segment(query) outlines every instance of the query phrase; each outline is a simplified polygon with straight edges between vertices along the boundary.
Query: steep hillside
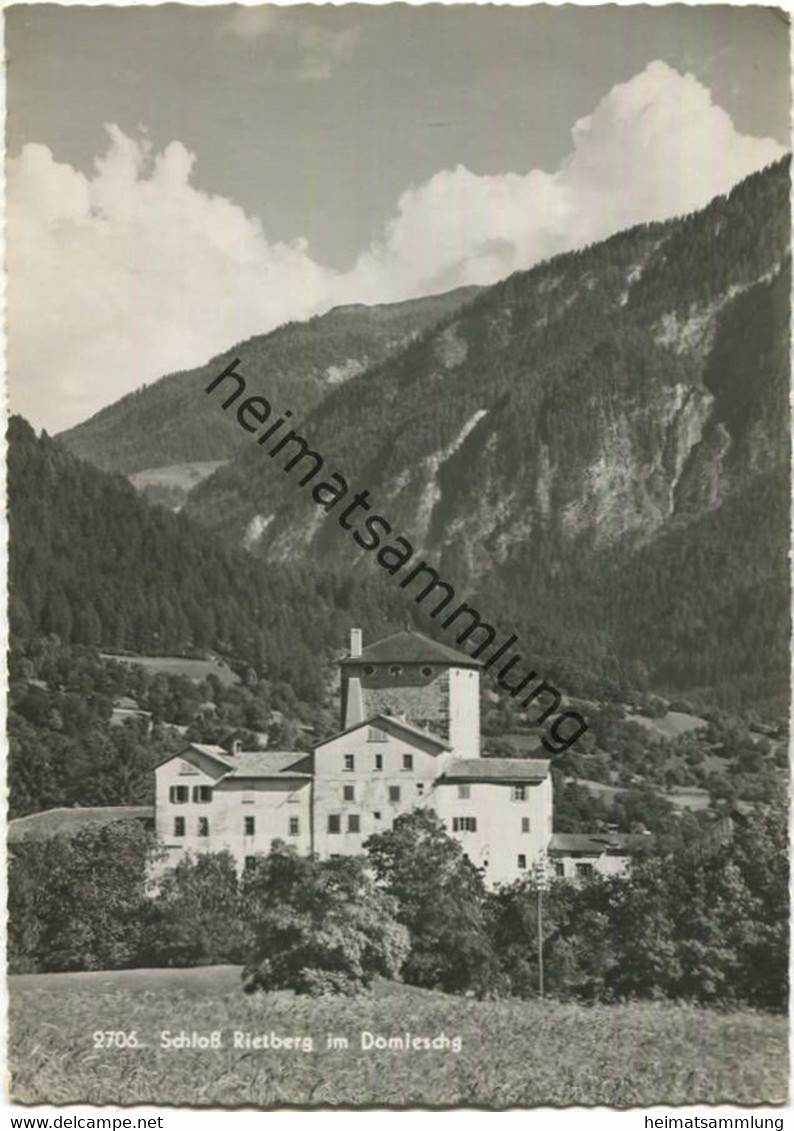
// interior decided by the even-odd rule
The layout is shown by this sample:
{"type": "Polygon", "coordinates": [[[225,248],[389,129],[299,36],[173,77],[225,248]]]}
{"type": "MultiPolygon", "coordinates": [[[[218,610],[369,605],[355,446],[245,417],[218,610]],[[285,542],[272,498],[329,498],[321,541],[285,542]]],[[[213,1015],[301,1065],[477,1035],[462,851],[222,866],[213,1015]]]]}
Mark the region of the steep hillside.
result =
{"type": "MultiPolygon", "coordinates": [[[[672,687],[705,687],[721,695],[762,685],[768,694],[784,693],[788,626],[786,561],[788,480],[789,176],[787,160],[749,179],[696,215],[635,229],[510,277],[363,377],[350,380],[310,412],[262,375],[250,379],[250,386],[303,421],[298,430],[355,489],[369,489],[373,508],[435,562],[457,589],[489,595],[509,623],[538,628],[559,639],[576,663],[604,662],[611,655],[617,677],[623,663],[672,687]]],[[[369,560],[295,481],[250,438],[237,457],[192,491],[187,510],[224,538],[253,545],[267,561],[313,560],[373,570],[369,560]]],[[[220,429],[239,426],[213,401],[214,419],[220,429]]]]}
{"type": "Polygon", "coordinates": [[[153,468],[227,460],[242,444],[239,429],[220,419],[202,395],[205,384],[235,356],[240,356],[280,400],[288,399],[304,413],[316,405],[325,393],[405,346],[411,339],[472,299],[479,289],[468,286],[446,294],[395,304],[368,307],[362,304],[337,308],[303,323],[289,323],[268,334],[250,338],[194,370],[172,374],[123,398],[59,437],[70,451],[104,469],[130,474],[153,468]]]}
{"type": "Polygon", "coordinates": [[[325,697],[325,664],[330,655],[337,654],[349,631],[351,605],[370,636],[398,627],[403,603],[398,593],[379,591],[377,580],[317,577],[310,568],[266,566],[180,516],[146,503],[123,477],[102,472],[69,454],[57,440],[37,436],[23,418],[10,419],[8,451],[10,628],[13,642],[55,633],[62,642],[161,655],[223,655],[243,672],[248,665],[270,680],[288,682],[298,698],[316,702],[325,697]]]}

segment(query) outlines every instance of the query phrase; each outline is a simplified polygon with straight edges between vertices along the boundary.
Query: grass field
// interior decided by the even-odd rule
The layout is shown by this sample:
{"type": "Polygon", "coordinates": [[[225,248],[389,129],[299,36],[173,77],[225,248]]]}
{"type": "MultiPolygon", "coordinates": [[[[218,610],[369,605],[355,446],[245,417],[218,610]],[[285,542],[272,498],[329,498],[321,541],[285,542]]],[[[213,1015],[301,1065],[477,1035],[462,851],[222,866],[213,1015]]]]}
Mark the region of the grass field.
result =
{"type": "Polygon", "coordinates": [[[722,1013],[684,1006],[641,1004],[587,1008],[550,1002],[478,1002],[381,982],[365,998],[308,1000],[285,993],[247,997],[239,989],[239,972],[229,967],[189,971],[139,971],[74,975],[24,976],[10,979],[10,1063],[12,1096],[17,1103],[88,1103],[278,1107],[289,1105],[485,1106],[598,1105],[625,1107],[656,1104],[783,1102],[787,1091],[787,1024],[785,1018],[744,1012],[722,1013]],[[407,1032],[417,1036],[461,1038],[461,1050],[360,1050],[361,1031],[389,1037],[407,1032]],[[233,1048],[233,1031],[313,1038],[313,1051],[233,1048]],[[221,1033],[222,1049],[162,1048],[160,1033],[221,1033]],[[144,1048],[107,1050],[94,1048],[94,1031],[135,1031],[144,1048]],[[349,1048],[327,1048],[326,1035],[348,1038],[349,1048]]]}

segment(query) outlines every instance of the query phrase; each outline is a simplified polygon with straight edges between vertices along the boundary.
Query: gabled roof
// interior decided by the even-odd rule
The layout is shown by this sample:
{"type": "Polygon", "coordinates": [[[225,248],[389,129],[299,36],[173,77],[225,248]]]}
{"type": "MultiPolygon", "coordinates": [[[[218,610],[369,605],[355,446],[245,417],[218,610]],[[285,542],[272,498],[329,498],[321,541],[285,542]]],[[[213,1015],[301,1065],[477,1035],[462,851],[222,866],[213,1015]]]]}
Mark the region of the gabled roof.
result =
{"type": "Polygon", "coordinates": [[[417,727],[398,717],[379,713],[372,716],[315,744],[312,748],[316,750],[339,738],[352,733],[364,727],[374,726],[387,730],[396,730],[410,737],[420,738],[444,750],[450,750],[451,746],[443,739],[436,735],[417,727]]]}
{"type": "Polygon", "coordinates": [[[611,855],[628,854],[649,846],[653,838],[645,834],[598,833],[587,834],[577,833],[554,833],[550,839],[548,851],[552,853],[579,853],[593,855],[611,855]]]}
{"type": "Polygon", "coordinates": [[[545,759],[479,758],[477,759],[459,759],[452,762],[447,768],[443,776],[444,781],[482,781],[530,782],[535,783],[542,781],[548,776],[550,761],[545,759]]]}
{"type": "Polygon", "coordinates": [[[213,760],[221,768],[232,769],[233,756],[220,746],[192,742],[177,753],[168,755],[155,765],[155,770],[175,758],[187,759],[188,755],[193,751],[213,760]]]}
{"type": "Polygon", "coordinates": [[[434,663],[449,666],[479,668],[483,663],[469,655],[410,630],[404,630],[390,635],[363,648],[361,655],[356,657],[348,656],[341,661],[341,665],[400,663],[434,663]]]}
{"type": "Polygon", "coordinates": [[[268,751],[242,752],[227,759],[231,764],[230,772],[222,776],[217,784],[235,779],[266,778],[311,778],[309,756],[295,751],[268,751]]]}

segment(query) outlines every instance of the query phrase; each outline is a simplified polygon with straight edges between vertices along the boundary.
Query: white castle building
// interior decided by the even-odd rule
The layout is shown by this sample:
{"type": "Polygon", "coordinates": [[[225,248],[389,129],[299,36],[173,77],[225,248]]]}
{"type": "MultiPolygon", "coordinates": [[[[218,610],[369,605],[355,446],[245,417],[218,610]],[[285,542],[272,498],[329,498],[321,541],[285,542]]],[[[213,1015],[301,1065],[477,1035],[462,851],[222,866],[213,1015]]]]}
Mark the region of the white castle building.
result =
{"type": "Polygon", "coordinates": [[[397,816],[422,806],[435,811],[475,865],[482,868],[488,886],[514,881],[547,858],[555,874],[581,878],[594,872],[620,872],[626,866],[625,838],[594,835],[554,835],[552,788],[549,759],[480,758],[480,661],[409,630],[397,633],[363,648],[360,630],[353,629],[349,655],[341,661],[341,731],[315,745],[310,754],[291,751],[249,751],[192,743],[156,769],[156,830],[169,866],[186,852],[229,850],[242,869],[249,857],[268,852],[275,838],[321,858],[361,854],[367,837],[390,828],[397,816]]]}

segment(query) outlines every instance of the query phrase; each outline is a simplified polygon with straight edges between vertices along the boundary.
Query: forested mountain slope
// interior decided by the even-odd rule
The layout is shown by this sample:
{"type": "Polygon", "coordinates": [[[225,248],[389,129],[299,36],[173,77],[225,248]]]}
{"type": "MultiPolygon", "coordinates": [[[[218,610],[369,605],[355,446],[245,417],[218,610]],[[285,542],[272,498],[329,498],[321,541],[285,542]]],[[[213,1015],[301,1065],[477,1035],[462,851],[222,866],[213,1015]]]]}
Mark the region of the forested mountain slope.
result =
{"type": "Polygon", "coordinates": [[[288,399],[301,412],[310,411],[331,388],[351,378],[405,346],[412,338],[471,300],[480,288],[464,287],[449,293],[400,303],[368,307],[362,304],[339,307],[307,321],[289,323],[268,334],[255,336],[193,370],[170,375],[125,397],[59,436],[68,449],[104,469],[129,474],[168,465],[227,460],[241,445],[240,430],[218,417],[203,395],[204,385],[236,355],[282,400],[288,399]]]}
{"type": "MultiPolygon", "coordinates": [[[[747,180],[697,214],[666,223],[642,226],[507,279],[375,369],[333,391],[298,426],[301,435],[356,488],[370,490],[373,508],[435,562],[457,589],[491,595],[506,617],[557,638],[585,666],[611,655],[673,688],[707,687],[720,696],[785,693],[787,637],[787,549],[789,329],[789,168],[786,160],[747,180]]],[[[313,560],[347,569],[367,556],[322,515],[309,495],[250,438],[237,457],[191,492],[187,507],[217,536],[250,544],[260,531],[258,550],[268,562],[313,560]]],[[[250,380],[250,388],[299,416],[301,405],[265,379],[250,380]]],[[[213,407],[219,428],[238,427],[215,400],[213,407]]]]}

